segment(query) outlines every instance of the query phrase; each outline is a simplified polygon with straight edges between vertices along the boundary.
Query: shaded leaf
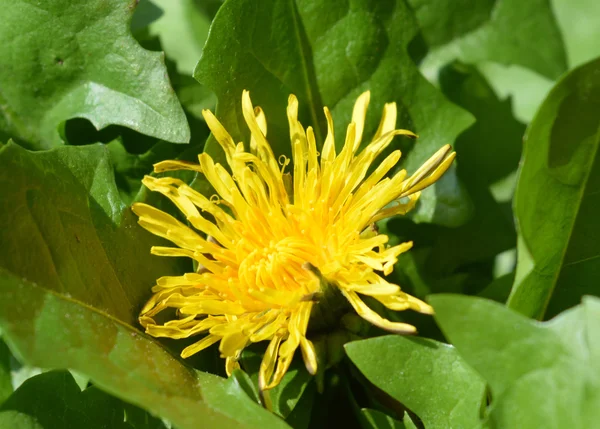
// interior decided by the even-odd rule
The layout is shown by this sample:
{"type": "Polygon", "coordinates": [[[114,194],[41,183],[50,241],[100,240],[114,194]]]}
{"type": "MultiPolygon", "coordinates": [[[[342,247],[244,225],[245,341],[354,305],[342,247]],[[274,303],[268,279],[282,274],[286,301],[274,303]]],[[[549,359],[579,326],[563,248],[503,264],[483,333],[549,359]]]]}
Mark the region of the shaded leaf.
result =
{"type": "Polygon", "coordinates": [[[593,233],[597,228],[597,220],[600,215],[600,169],[598,156],[600,117],[600,61],[594,61],[572,71],[555,86],[541,107],[527,133],[523,158],[515,198],[515,214],[517,218],[519,237],[517,273],[509,301],[509,306],[526,315],[537,318],[550,317],[580,301],[582,294],[600,294],[597,280],[600,270],[600,244],[593,233]]]}
{"type": "MultiPolygon", "coordinates": [[[[275,427],[281,422],[245,397],[226,394],[227,400],[239,408],[236,415],[224,414],[206,402],[208,397],[203,391],[201,376],[184,365],[156,342],[134,328],[139,310],[157,277],[185,270],[175,261],[149,255],[150,242],[157,241],[136,225],[132,212],[121,202],[115,186],[107,148],[101,145],[59,148],[51,151],[33,153],[12,144],[0,148],[0,186],[4,190],[0,218],[11,229],[5,228],[1,232],[0,324],[4,337],[24,363],[43,368],[71,368],[90,377],[95,384],[118,397],[149,409],[183,429],[197,427],[197,422],[207,420],[223,427],[255,427],[261,423],[275,427]]],[[[213,399],[218,402],[224,379],[210,379],[213,399]]]]}
{"type": "Polygon", "coordinates": [[[465,363],[452,346],[426,339],[395,336],[385,336],[350,343],[345,346],[348,355],[352,361],[371,382],[389,394],[419,416],[427,428],[466,428],[475,427],[479,420],[479,408],[483,397],[485,385],[478,375],[465,363]]]}
{"type": "Polygon", "coordinates": [[[0,230],[0,240],[3,244],[0,254],[0,266],[16,275],[103,311],[129,324],[135,324],[140,306],[150,294],[150,289],[159,276],[178,273],[185,265],[178,261],[149,255],[150,244],[156,244],[154,237],[137,226],[135,215],[121,202],[115,186],[113,172],[107,148],[102,145],[79,147],[65,147],[46,152],[31,153],[12,143],[0,149],[0,187],[4,191],[0,205],[0,222],[11,227],[0,230]]]}
{"type": "Polygon", "coordinates": [[[22,0],[7,0],[1,2],[3,18],[0,28],[0,80],[2,111],[0,115],[0,130],[32,148],[43,149],[63,144],[64,137],[59,134],[62,123],[71,118],[87,118],[98,129],[114,124],[125,126],[145,134],[176,143],[186,143],[189,139],[189,129],[181,107],[169,83],[163,59],[163,54],[142,49],[130,34],[129,24],[136,2],[132,0],[81,0],[73,1],[63,0],[40,4],[22,0]]]}
{"type": "Polygon", "coordinates": [[[155,341],[128,325],[72,298],[47,290],[18,278],[0,270],[0,324],[7,339],[22,360],[32,365],[54,368],[69,367],[89,376],[97,386],[115,396],[148,409],[172,422],[179,428],[196,428],[199,421],[218,427],[258,428],[263,427],[286,427],[285,423],[251,401],[245,394],[239,395],[229,387],[230,383],[217,376],[194,371],[180,362],[155,341]]]}
{"type": "Polygon", "coordinates": [[[382,412],[376,410],[370,409],[362,409],[361,412],[362,413],[361,424],[364,429],[404,429],[407,427],[401,422],[396,420],[382,412]]]}
{"type": "Polygon", "coordinates": [[[461,356],[481,374],[491,388],[492,402],[487,416],[493,428],[585,428],[594,427],[600,417],[600,339],[598,332],[600,317],[600,301],[596,298],[585,298],[583,304],[562,314],[550,322],[540,323],[529,319],[499,304],[479,298],[448,295],[437,295],[429,298],[436,311],[436,317],[443,331],[456,347],[461,356]]]}
{"type": "Polygon", "coordinates": [[[0,336],[0,405],[13,393],[12,381],[10,363],[10,359],[11,355],[10,351],[7,346],[4,342],[0,336]]]}
{"type": "MultiPolygon", "coordinates": [[[[286,418],[294,409],[297,404],[301,399],[307,386],[313,381],[313,377],[308,373],[302,361],[296,359],[292,363],[289,369],[284,376],[280,384],[274,388],[264,392],[265,402],[270,410],[281,417],[286,418]]],[[[244,369],[250,376],[252,388],[257,392],[258,380],[258,374],[265,348],[260,346],[247,348],[242,355],[241,364],[244,369]]]]}
{"type": "Polygon", "coordinates": [[[104,393],[93,387],[89,388],[82,392],[69,372],[64,370],[47,372],[36,376],[28,380],[20,387],[14,393],[0,408],[0,427],[10,427],[8,423],[14,420],[14,413],[20,414],[23,419],[30,420],[30,426],[39,425],[44,428],[52,429],[56,428],[73,429],[85,428],[94,429],[110,428],[121,429],[134,428],[124,422],[124,409],[121,401],[104,393]]]}
{"type": "MultiPolygon", "coordinates": [[[[468,33],[462,34],[440,47],[432,51],[424,61],[421,67],[428,73],[433,73],[445,64],[455,59],[459,59],[467,63],[494,62],[506,65],[519,65],[535,71],[544,76],[554,79],[567,70],[567,59],[559,28],[552,10],[550,0],[532,0],[525,2],[517,0],[495,0],[488,20],[468,33]],[[522,43],[523,40],[543,40],[543,43],[522,43]]],[[[434,7],[438,3],[430,0],[422,2],[431,9],[431,13],[444,13],[449,6],[454,9],[453,15],[456,19],[469,18],[474,14],[472,7],[461,8],[461,2],[444,1],[445,7],[434,7]]],[[[480,2],[469,2],[471,6],[480,7],[480,2]]],[[[440,21],[445,22],[446,18],[440,16],[440,21]]],[[[488,2],[483,8],[490,7],[488,2]]],[[[429,29],[425,25],[424,32],[429,29]]]]}
{"type": "MultiPolygon", "coordinates": [[[[372,105],[368,112],[365,133],[367,138],[376,131],[384,102],[396,101],[398,108],[398,126],[418,132],[420,138],[407,156],[405,166],[412,172],[442,145],[453,142],[458,134],[472,122],[469,115],[452,105],[420,75],[409,54],[409,46],[418,34],[418,28],[405,2],[372,3],[364,1],[347,3],[319,2],[310,0],[278,2],[255,2],[248,0],[228,0],[219,11],[213,22],[203,55],[195,71],[195,78],[216,92],[218,98],[217,115],[236,141],[247,141],[248,132],[242,116],[240,101],[243,88],[250,90],[254,104],[264,109],[268,122],[268,138],[277,154],[290,154],[290,145],[286,111],[288,95],[293,92],[300,101],[300,121],[315,128],[318,144],[322,144],[325,132],[322,104],[329,106],[334,117],[338,148],[343,144],[343,137],[356,97],[365,90],[371,90],[372,105]]],[[[428,194],[436,196],[421,203],[419,220],[456,226],[464,222],[469,214],[464,193],[452,169],[428,194]]],[[[223,159],[218,143],[210,139],[205,150],[213,156],[223,159]]]]}

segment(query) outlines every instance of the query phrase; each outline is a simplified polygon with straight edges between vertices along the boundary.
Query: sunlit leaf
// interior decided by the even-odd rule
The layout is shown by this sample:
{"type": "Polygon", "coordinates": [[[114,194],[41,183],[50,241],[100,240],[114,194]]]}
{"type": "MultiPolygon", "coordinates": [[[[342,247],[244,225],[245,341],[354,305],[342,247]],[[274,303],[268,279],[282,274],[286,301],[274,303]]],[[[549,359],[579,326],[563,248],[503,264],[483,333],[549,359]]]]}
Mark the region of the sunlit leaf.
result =
{"type": "Polygon", "coordinates": [[[599,334],[600,302],[597,298],[585,298],[583,304],[562,314],[550,322],[540,323],[529,319],[499,304],[484,299],[452,295],[431,296],[430,300],[436,311],[436,318],[445,334],[456,347],[461,356],[488,382],[491,389],[492,401],[487,415],[492,427],[503,428],[593,428],[600,417],[600,338],[599,334]]]}
{"type": "Polygon", "coordinates": [[[452,346],[426,339],[395,336],[384,336],[350,343],[346,345],[347,354],[360,371],[375,385],[389,394],[419,416],[427,428],[474,428],[479,420],[479,410],[484,394],[485,385],[478,375],[463,360],[452,346]]]}
{"type": "Polygon", "coordinates": [[[527,133],[523,158],[515,199],[515,209],[519,230],[518,264],[515,284],[509,300],[509,306],[530,317],[543,318],[547,310],[548,318],[577,303],[584,294],[600,294],[597,278],[600,271],[600,244],[595,233],[600,215],[600,170],[598,150],[600,143],[600,61],[596,60],[572,71],[555,86],[539,110],[527,133]]]}
{"type": "Polygon", "coordinates": [[[129,23],[136,4],[135,0],[62,0],[37,4],[23,0],[5,0],[0,3],[3,18],[0,24],[0,101],[3,106],[0,115],[0,133],[13,137],[30,148],[41,149],[63,144],[64,138],[60,133],[63,123],[70,118],[85,118],[92,122],[98,130],[112,124],[122,125],[148,135],[176,143],[188,143],[189,129],[184,114],[167,78],[162,53],[143,50],[130,34],[129,23]]]}

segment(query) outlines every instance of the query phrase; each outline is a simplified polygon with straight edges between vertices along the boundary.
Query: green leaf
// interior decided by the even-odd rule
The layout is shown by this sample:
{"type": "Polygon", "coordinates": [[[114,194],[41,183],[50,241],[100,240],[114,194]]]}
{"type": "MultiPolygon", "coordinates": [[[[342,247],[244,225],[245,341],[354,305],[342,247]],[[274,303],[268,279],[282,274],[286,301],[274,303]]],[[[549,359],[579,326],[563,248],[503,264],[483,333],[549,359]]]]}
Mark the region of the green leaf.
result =
{"type": "Polygon", "coordinates": [[[440,1],[422,0],[407,0],[412,8],[422,30],[423,36],[429,47],[433,47],[443,45],[450,42],[475,30],[479,27],[485,25],[490,18],[494,5],[494,0],[444,0],[440,1]]]}
{"type": "Polygon", "coordinates": [[[89,376],[95,384],[107,392],[132,403],[143,407],[171,421],[179,428],[196,428],[200,422],[209,421],[220,427],[258,428],[263,427],[286,428],[285,423],[250,400],[245,394],[241,395],[231,391],[230,384],[219,377],[191,370],[168,352],[157,342],[128,325],[71,297],[49,291],[0,270],[0,323],[9,342],[21,359],[32,365],[54,368],[69,367],[89,376]]]}
{"type": "Polygon", "coordinates": [[[4,341],[0,338],[0,406],[4,401],[4,400],[10,396],[13,392],[10,362],[11,353],[4,341]]]}
{"type": "Polygon", "coordinates": [[[527,133],[523,158],[515,198],[515,214],[517,218],[519,236],[517,274],[508,306],[526,315],[541,319],[545,313],[550,317],[580,301],[582,294],[600,294],[597,280],[600,269],[600,243],[596,240],[597,220],[600,215],[600,168],[598,155],[600,116],[600,61],[596,60],[572,71],[557,84],[539,110],[527,133]]]}
{"type": "Polygon", "coordinates": [[[594,427],[600,418],[600,338],[598,334],[600,326],[600,301],[596,298],[585,298],[583,304],[562,314],[551,322],[541,323],[529,319],[499,304],[484,299],[449,295],[439,295],[429,298],[436,311],[436,318],[445,334],[453,343],[462,357],[483,376],[491,388],[492,400],[488,417],[492,427],[503,428],[585,428],[594,427]]]}
{"type": "Polygon", "coordinates": [[[195,372],[169,353],[157,342],[134,328],[140,307],[150,294],[150,288],[159,276],[182,272],[185,268],[172,260],[149,255],[150,242],[156,244],[156,239],[135,225],[134,215],[121,202],[115,186],[107,147],[100,145],[77,147],[64,147],[45,152],[29,152],[12,143],[0,149],[0,187],[4,192],[0,210],[0,221],[11,227],[2,229],[0,240],[3,244],[0,254],[0,328],[5,339],[21,360],[30,365],[47,368],[70,368],[90,377],[95,384],[113,395],[149,409],[183,429],[197,427],[198,423],[208,419],[220,427],[286,427],[283,423],[244,396],[224,395],[239,413],[235,415],[220,410],[220,392],[225,382],[218,377],[210,378],[211,395],[204,392],[203,375],[195,372]]]}
{"type": "Polygon", "coordinates": [[[566,55],[560,32],[550,4],[550,0],[532,0],[525,2],[518,0],[499,0],[495,2],[487,20],[481,23],[482,16],[491,3],[484,4],[477,2],[468,7],[462,7],[461,2],[446,0],[439,6],[438,2],[430,0],[422,0],[420,5],[422,13],[418,11],[417,15],[424,26],[425,40],[431,32],[435,35],[438,27],[432,29],[429,24],[437,17],[438,22],[451,24],[464,18],[468,22],[474,18],[482,24],[467,33],[458,32],[456,37],[432,51],[424,61],[421,67],[429,76],[445,64],[455,59],[459,59],[467,63],[494,62],[507,65],[519,65],[535,71],[554,80],[567,69],[566,55]],[[449,20],[445,15],[450,7],[453,11],[451,15],[455,20],[449,20]],[[522,43],[523,40],[542,41],[533,43],[522,43]]]}
{"type": "MultiPolygon", "coordinates": [[[[278,386],[263,393],[265,398],[265,402],[270,410],[283,418],[287,418],[301,399],[309,383],[313,381],[313,377],[307,372],[303,362],[295,359],[278,386]]],[[[252,388],[257,391],[258,381],[258,374],[264,351],[264,347],[259,346],[247,348],[242,355],[241,364],[250,377],[252,388]]]]}
{"type": "Polygon", "coordinates": [[[396,420],[384,413],[376,410],[370,409],[361,409],[361,426],[365,429],[405,429],[406,427],[401,421],[396,420]]]}
{"type": "MultiPolygon", "coordinates": [[[[473,121],[468,114],[450,103],[420,75],[409,53],[409,48],[418,35],[418,27],[409,9],[403,1],[385,4],[362,1],[347,3],[313,1],[257,2],[249,0],[229,0],[222,6],[213,22],[203,55],[195,71],[194,77],[215,92],[218,98],[217,115],[236,141],[247,141],[248,132],[243,119],[240,102],[243,88],[250,90],[254,104],[263,107],[268,121],[268,137],[276,154],[290,154],[290,145],[286,109],[288,95],[293,92],[300,101],[300,119],[304,124],[313,126],[319,145],[323,141],[325,130],[322,106],[327,105],[333,113],[338,147],[342,144],[355,99],[365,90],[371,90],[371,107],[368,112],[365,133],[367,139],[376,130],[384,103],[395,101],[398,107],[398,126],[417,132],[421,137],[413,147],[408,147],[405,165],[410,173],[443,145],[452,142],[473,121]]],[[[435,196],[421,204],[419,220],[455,226],[465,222],[469,214],[464,191],[456,180],[455,171],[451,170],[427,195],[435,196]]],[[[212,139],[207,142],[206,152],[223,160],[218,144],[212,139]]]]}
{"type": "MultiPolygon", "coordinates": [[[[150,34],[159,36],[166,55],[176,63],[178,72],[191,76],[195,66],[202,54],[202,49],[207,37],[212,18],[216,11],[212,11],[211,4],[217,2],[209,1],[181,0],[177,1],[165,0],[151,0],[155,5],[163,11],[162,15],[149,26],[150,34]]],[[[218,7],[218,3],[213,6],[218,7]]]]}
{"type": "Polygon", "coordinates": [[[419,416],[428,429],[457,427],[464,428],[475,427],[479,419],[479,409],[484,393],[485,385],[478,375],[464,362],[453,347],[433,340],[395,336],[385,336],[346,344],[346,351],[351,360],[372,383],[389,394],[419,416]]]}
{"type": "Polygon", "coordinates": [[[32,153],[14,144],[10,144],[0,149],[0,188],[4,191],[0,205],[0,222],[11,227],[1,229],[0,267],[31,282],[99,309],[131,325],[136,323],[137,313],[159,276],[175,274],[186,266],[179,261],[149,255],[149,248],[157,242],[154,237],[137,226],[135,215],[121,201],[117,192],[107,147],[100,145],[73,147],[68,146],[45,152],[32,153]]]}
{"type": "Polygon", "coordinates": [[[597,41],[600,36],[600,28],[598,25],[598,16],[600,16],[600,3],[594,0],[551,0],[552,7],[555,13],[556,19],[561,31],[567,54],[569,66],[572,68],[594,59],[600,55],[600,47],[597,41]]]}
{"type": "MultiPolygon", "coordinates": [[[[82,392],[69,372],[64,370],[47,372],[36,376],[28,380],[20,387],[14,393],[0,408],[0,428],[10,428],[10,423],[18,419],[28,420],[31,427],[39,426],[50,429],[58,428],[71,429],[85,428],[94,429],[110,428],[121,429],[134,428],[124,422],[124,408],[121,401],[104,393],[93,387],[89,388],[82,392]]],[[[12,427],[23,427],[22,423],[12,427]]]]}
{"type": "Polygon", "coordinates": [[[0,4],[3,11],[3,19],[0,25],[0,80],[2,112],[0,116],[0,132],[15,137],[19,142],[37,150],[64,144],[59,130],[67,119],[78,117],[88,119],[98,130],[115,123],[148,135],[176,143],[187,143],[190,136],[186,119],[167,77],[162,53],[146,51],[140,47],[131,35],[128,26],[137,1],[131,0],[59,0],[40,6],[24,0],[3,0],[0,4]]]}

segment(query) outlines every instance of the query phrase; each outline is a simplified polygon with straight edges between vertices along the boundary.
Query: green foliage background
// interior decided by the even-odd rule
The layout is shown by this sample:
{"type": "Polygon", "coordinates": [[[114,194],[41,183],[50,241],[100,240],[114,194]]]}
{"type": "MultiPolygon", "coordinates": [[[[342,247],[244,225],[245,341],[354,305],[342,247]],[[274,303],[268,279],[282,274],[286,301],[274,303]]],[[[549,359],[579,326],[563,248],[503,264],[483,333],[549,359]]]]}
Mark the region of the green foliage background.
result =
{"type": "MultiPolygon", "coordinates": [[[[354,428],[590,428],[600,426],[600,271],[600,44],[600,3],[594,0],[264,0],[0,0],[0,429],[101,428],[316,428],[334,424],[354,428]],[[340,145],[356,97],[365,90],[372,91],[365,135],[374,133],[384,102],[396,101],[400,126],[420,134],[416,143],[398,138],[393,145],[403,151],[402,167],[412,171],[439,147],[450,142],[458,153],[456,164],[436,185],[424,192],[414,213],[380,223],[392,243],[412,239],[416,247],[401,257],[390,279],[435,306],[434,318],[408,313],[387,313],[385,317],[414,323],[419,329],[420,337],[391,336],[366,325],[348,323],[314,339],[328,369],[311,378],[297,361],[279,386],[268,394],[263,408],[255,384],[263,346],[255,345],[243,353],[242,369],[227,380],[215,347],[183,362],[178,356],[186,341],[159,341],[144,334],[135,320],[157,277],[192,269],[188,262],[151,256],[148,248],[158,240],[138,227],[129,205],[143,200],[175,213],[168,203],[142,189],[140,179],[163,159],[193,160],[202,150],[221,161],[224,157],[200,115],[203,108],[213,109],[237,142],[249,138],[240,110],[241,90],[248,89],[268,118],[270,142],[277,154],[290,153],[285,107],[290,92],[299,97],[301,123],[313,126],[321,143],[326,129],[322,106],[331,108],[340,145]]],[[[198,190],[210,191],[202,176],[180,174],[198,190]]]]}

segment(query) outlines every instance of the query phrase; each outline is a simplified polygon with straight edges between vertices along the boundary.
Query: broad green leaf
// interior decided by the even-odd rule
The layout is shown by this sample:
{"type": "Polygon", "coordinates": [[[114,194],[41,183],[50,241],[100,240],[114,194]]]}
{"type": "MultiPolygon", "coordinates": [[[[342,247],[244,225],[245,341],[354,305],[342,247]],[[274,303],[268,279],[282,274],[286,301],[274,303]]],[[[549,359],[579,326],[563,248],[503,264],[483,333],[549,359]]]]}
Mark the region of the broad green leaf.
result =
{"type": "MultiPolygon", "coordinates": [[[[455,59],[459,59],[467,63],[494,62],[506,65],[519,65],[530,69],[554,80],[567,69],[567,59],[559,28],[553,13],[550,0],[531,0],[524,2],[517,0],[496,0],[487,21],[482,22],[480,26],[465,34],[459,32],[454,39],[430,52],[420,67],[428,74],[433,73],[445,64],[455,59]],[[537,41],[532,43],[523,43],[522,40],[537,41]]],[[[466,16],[468,20],[476,13],[471,7],[481,8],[480,2],[472,2],[470,7],[462,7],[465,2],[443,1],[443,7],[438,7],[438,3],[432,0],[421,1],[421,9],[430,8],[426,13],[416,13],[418,17],[426,17],[424,31],[426,40],[428,31],[432,31],[426,24],[432,20],[431,14],[445,14],[447,8],[455,8],[452,15],[457,21],[466,16]]],[[[439,22],[446,22],[447,18],[442,15],[438,15],[439,22]]],[[[481,19],[481,11],[477,18],[481,19]]]]}
{"type": "Polygon", "coordinates": [[[4,401],[4,400],[10,396],[13,391],[10,364],[10,359],[11,355],[10,350],[0,336],[0,406],[4,401]]]}
{"type": "Polygon", "coordinates": [[[191,76],[195,66],[202,54],[202,49],[206,40],[211,21],[215,13],[210,6],[216,1],[176,0],[152,0],[150,1],[163,11],[162,15],[149,26],[150,34],[159,36],[166,55],[176,63],[178,72],[191,76]]]}
{"type": "Polygon", "coordinates": [[[569,65],[572,68],[594,59],[600,55],[600,47],[597,41],[600,36],[600,27],[598,24],[598,18],[600,15],[600,3],[594,0],[550,0],[555,13],[556,19],[561,31],[565,46],[569,65]]]}
{"type": "Polygon", "coordinates": [[[132,37],[128,27],[136,2],[132,0],[58,0],[40,5],[24,0],[2,0],[3,19],[0,25],[0,101],[3,107],[0,117],[0,132],[12,136],[21,143],[37,150],[62,145],[64,138],[59,131],[69,118],[86,118],[98,129],[114,124],[121,125],[148,135],[176,143],[187,143],[190,136],[186,119],[167,77],[162,53],[145,51],[132,37]]]}
{"type": "Polygon", "coordinates": [[[64,370],[47,372],[27,380],[0,408],[0,428],[23,427],[21,424],[17,426],[11,426],[17,413],[20,419],[29,420],[32,427],[39,425],[45,429],[52,429],[56,428],[73,429],[85,428],[94,429],[112,428],[119,429],[133,429],[132,425],[126,424],[123,403],[117,399],[106,394],[93,387],[89,388],[82,392],[69,372],[64,370]]]}
{"type": "Polygon", "coordinates": [[[580,301],[582,294],[600,294],[597,280],[600,269],[600,243],[596,238],[600,213],[600,169],[598,151],[600,140],[600,61],[596,60],[572,71],[555,86],[539,110],[527,133],[523,158],[515,198],[515,214],[517,218],[519,235],[517,275],[508,306],[526,315],[541,319],[545,313],[550,317],[580,301]]]}
{"type": "MultiPolygon", "coordinates": [[[[219,411],[220,404],[212,406],[203,392],[202,377],[168,352],[157,342],[135,329],[137,315],[157,277],[184,271],[185,267],[172,260],[149,255],[150,243],[156,244],[156,239],[135,225],[134,215],[120,200],[114,181],[107,148],[101,145],[65,147],[43,152],[30,152],[12,143],[0,149],[0,187],[3,191],[0,221],[9,226],[1,231],[0,325],[5,339],[25,364],[45,368],[70,368],[90,377],[95,384],[113,395],[151,410],[182,428],[197,428],[198,422],[207,420],[223,427],[256,427],[264,424],[276,426],[281,422],[244,396],[225,396],[244,411],[232,416],[219,411]]],[[[222,378],[210,378],[213,400],[219,401],[222,378]]]]}
{"type": "Polygon", "coordinates": [[[427,339],[396,336],[385,336],[346,344],[346,351],[351,360],[372,383],[389,394],[419,416],[428,429],[441,428],[468,428],[475,427],[479,420],[479,410],[484,393],[485,385],[478,375],[465,363],[452,346],[427,339]]]}
{"type": "Polygon", "coordinates": [[[108,151],[105,146],[64,147],[49,151],[36,153],[27,151],[14,144],[10,144],[0,149],[0,185],[3,195],[0,205],[0,222],[11,227],[0,230],[0,267],[42,287],[92,306],[131,325],[136,323],[137,313],[159,276],[175,274],[185,266],[179,261],[149,255],[149,248],[157,242],[154,237],[137,226],[135,215],[121,202],[116,188],[108,151]]]}
{"type": "Polygon", "coordinates": [[[487,417],[493,428],[586,428],[595,427],[600,417],[600,330],[600,299],[589,297],[584,299],[583,304],[562,314],[550,322],[542,323],[527,318],[497,303],[479,298],[450,295],[439,295],[429,298],[436,311],[436,319],[447,337],[456,347],[461,356],[490,384],[492,400],[487,417]]]}
{"type": "Polygon", "coordinates": [[[123,322],[87,305],[76,299],[57,292],[50,291],[0,270],[0,324],[9,343],[20,358],[29,364],[49,368],[60,368],[69,367],[89,376],[96,385],[112,395],[147,409],[169,420],[181,429],[196,428],[200,423],[215,427],[257,428],[266,427],[283,428],[287,427],[284,422],[260,407],[245,395],[231,390],[231,384],[219,377],[192,370],[164,349],[159,343],[123,322]]]}
{"type": "MultiPolygon", "coordinates": [[[[243,88],[250,90],[254,104],[262,107],[267,117],[269,139],[277,154],[290,154],[290,145],[286,109],[288,94],[294,93],[300,101],[300,118],[304,125],[313,125],[319,145],[323,142],[325,131],[322,106],[327,105],[333,113],[338,147],[342,145],[355,99],[365,90],[371,90],[371,106],[368,112],[365,136],[370,137],[377,128],[384,103],[395,101],[398,107],[398,126],[416,131],[421,136],[413,146],[408,147],[405,166],[411,172],[443,145],[452,142],[473,121],[468,114],[450,103],[420,75],[408,51],[419,30],[410,10],[403,1],[386,3],[361,1],[347,3],[306,0],[278,2],[273,1],[229,0],[222,6],[214,20],[202,57],[195,71],[194,77],[215,92],[218,98],[217,115],[236,141],[247,141],[248,132],[242,116],[240,101],[243,88]]],[[[428,194],[432,198],[423,200],[417,218],[421,221],[430,221],[455,226],[465,222],[469,215],[463,188],[457,183],[455,173],[452,169],[428,194]]],[[[210,139],[206,147],[207,152],[222,159],[217,143],[210,139]]]]}
{"type": "Polygon", "coordinates": [[[426,0],[408,0],[419,23],[424,39],[429,47],[433,47],[443,45],[469,33],[484,25],[489,21],[494,6],[495,0],[441,0],[436,1],[426,0]]]}

